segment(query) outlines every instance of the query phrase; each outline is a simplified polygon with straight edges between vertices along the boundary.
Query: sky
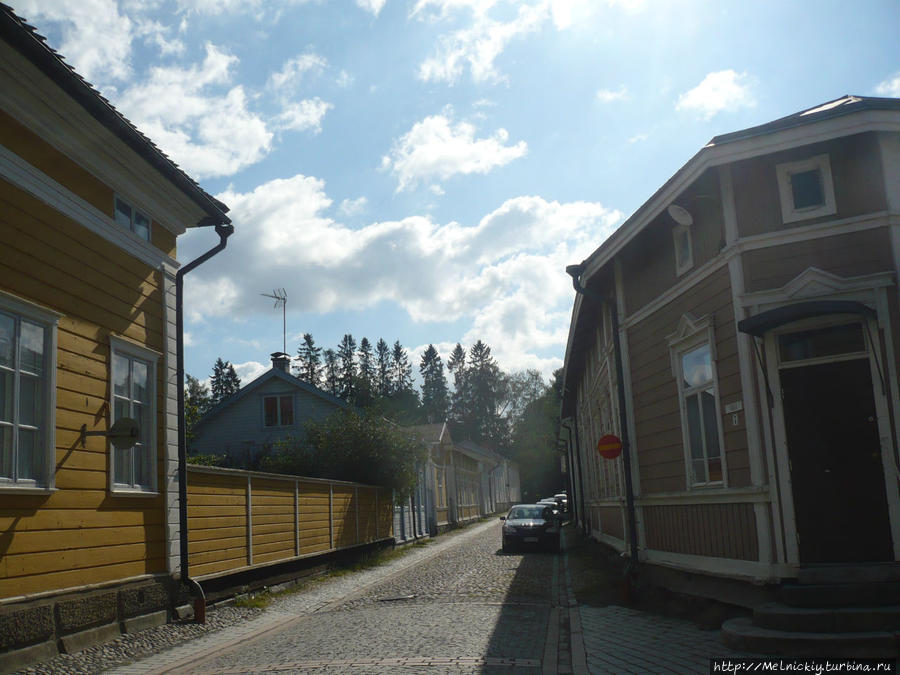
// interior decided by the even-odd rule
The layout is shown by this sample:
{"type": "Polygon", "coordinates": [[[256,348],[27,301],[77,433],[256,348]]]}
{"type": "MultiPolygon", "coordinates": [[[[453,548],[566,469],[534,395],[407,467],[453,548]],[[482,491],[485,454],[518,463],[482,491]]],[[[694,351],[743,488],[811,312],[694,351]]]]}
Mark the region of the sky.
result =
{"type": "MultiPolygon", "coordinates": [[[[335,348],[344,334],[406,346],[415,365],[430,342],[446,360],[454,345],[483,340],[506,372],[535,368],[547,376],[562,365],[574,294],[565,266],[582,260],[714,136],[760,124],[848,94],[900,97],[900,1],[753,0],[193,0],[5,0],[131,121],[206,190],[227,205],[236,230],[225,251],[186,276],[186,372],[205,380],[218,356],[232,363],[245,384],[270,367],[269,354],[283,349],[282,313],[265,294],[286,290],[286,351],[295,355],[303,333],[311,333],[318,346],[335,348]]],[[[212,230],[201,227],[179,238],[179,261],[188,262],[219,242],[212,230]]]]}

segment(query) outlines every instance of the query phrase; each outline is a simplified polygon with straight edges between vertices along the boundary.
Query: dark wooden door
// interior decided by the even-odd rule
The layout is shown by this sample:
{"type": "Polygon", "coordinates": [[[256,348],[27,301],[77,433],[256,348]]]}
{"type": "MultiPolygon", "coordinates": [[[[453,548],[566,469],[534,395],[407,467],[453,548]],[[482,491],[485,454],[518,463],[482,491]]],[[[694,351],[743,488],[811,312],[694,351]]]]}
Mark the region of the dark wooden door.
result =
{"type": "Polygon", "coordinates": [[[780,372],[787,440],[801,563],[872,562],[894,560],[870,367],[867,360],[859,359],[785,369],[780,372]]]}

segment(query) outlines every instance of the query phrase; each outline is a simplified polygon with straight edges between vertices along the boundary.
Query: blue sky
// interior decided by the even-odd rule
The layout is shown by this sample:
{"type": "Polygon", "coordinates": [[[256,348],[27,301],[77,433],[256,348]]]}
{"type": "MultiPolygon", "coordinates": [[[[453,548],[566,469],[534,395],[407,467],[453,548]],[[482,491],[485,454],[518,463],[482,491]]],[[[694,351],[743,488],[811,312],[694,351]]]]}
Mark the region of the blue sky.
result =
{"type": "MultiPolygon", "coordinates": [[[[548,375],[561,365],[574,293],[563,267],[583,259],[714,135],[763,123],[849,93],[900,97],[900,4],[896,0],[849,2],[597,0],[190,0],[11,0],[16,12],[31,22],[76,69],[208,191],[229,205],[236,230],[225,252],[187,276],[186,371],[204,379],[217,356],[233,362],[246,383],[269,365],[268,355],[282,347],[282,316],[262,294],[287,289],[287,350],[295,354],[301,334],[311,332],[319,346],[334,347],[344,334],[403,343],[415,361],[430,342],[446,357],[456,342],[487,341],[504,370],[537,368],[548,375]]],[[[216,242],[213,232],[200,230],[179,239],[179,259],[191,260],[216,242]]]]}

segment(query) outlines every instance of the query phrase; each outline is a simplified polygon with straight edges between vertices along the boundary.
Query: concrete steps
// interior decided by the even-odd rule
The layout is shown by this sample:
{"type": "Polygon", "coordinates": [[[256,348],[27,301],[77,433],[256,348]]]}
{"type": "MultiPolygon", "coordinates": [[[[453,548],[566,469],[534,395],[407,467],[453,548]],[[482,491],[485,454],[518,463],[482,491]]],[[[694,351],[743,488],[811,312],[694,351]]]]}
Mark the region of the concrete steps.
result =
{"type": "Polygon", "coordinates": [[[769,629],[755,625],[750,618],[742,617],[727,621],[723,624],[721,636],[724,644],[734,650],[763,654],[799,657],[894,658],[898,655],[897,641],[899,635],[893,631],[839,632],[800,632],[769,629]]]}
{"type": "Polygon", "coordinates": [[[721,637],[724,644],[736,650],[781,656],[866,657],[897,658],[900,642],[900,582],[892,580],[872,581],[870,577],[858,582],[827,583],[828,578],[848,579],[845,575],[834,578],[831,570],[816,570],[804,577],[806,583],[786,584],[779,589],[777,602],[766,603],[755,608],[752,618],[744,617],[727,621],[722,626],[721,637]]]}

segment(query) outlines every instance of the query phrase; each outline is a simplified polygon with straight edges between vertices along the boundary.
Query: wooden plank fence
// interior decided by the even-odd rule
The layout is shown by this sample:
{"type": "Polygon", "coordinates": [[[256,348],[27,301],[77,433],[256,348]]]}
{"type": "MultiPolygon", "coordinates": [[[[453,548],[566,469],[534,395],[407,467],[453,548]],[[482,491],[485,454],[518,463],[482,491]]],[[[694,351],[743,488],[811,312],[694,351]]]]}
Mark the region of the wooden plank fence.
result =
{"type": "Polygon", "coordinates": [[[195,465],[188,465],[188,550],[192,576],[199,578],[222,575],[258,566],[318,555],[391,538],[393,514],[392,493],[390,489],[355,483],[195,465]]]}

